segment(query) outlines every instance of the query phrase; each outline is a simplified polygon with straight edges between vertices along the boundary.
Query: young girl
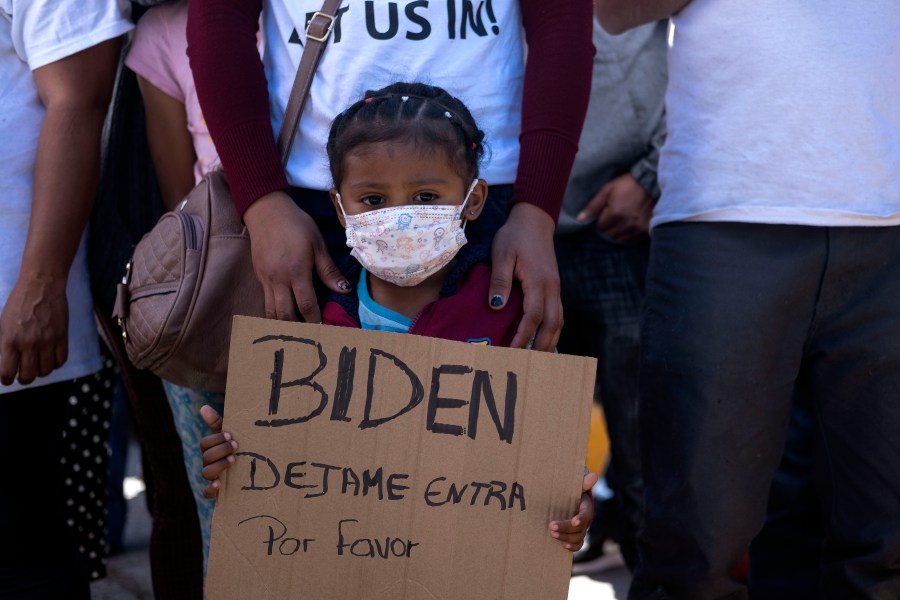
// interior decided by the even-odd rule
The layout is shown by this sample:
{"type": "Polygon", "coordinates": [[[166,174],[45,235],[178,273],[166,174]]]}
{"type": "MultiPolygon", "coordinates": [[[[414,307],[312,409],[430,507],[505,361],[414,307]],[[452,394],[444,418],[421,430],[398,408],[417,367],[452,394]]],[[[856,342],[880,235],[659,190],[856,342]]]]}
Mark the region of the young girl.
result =
{"type": "MultiPolygon", "coordinates": [[[[483,301],[490,286],[489,244],[467,245],[465,224],[479,217],[487,197],[487,184],[478,178],[478,164],[484,150],[483,135],[465,105],[442,89],[422,84],[395,83],[356,102],[332,122],[327,149],[334,186],[330,193],[347,238],[353,259],[340,267],[351,282],[356,281],[356,294],[334,294],[322,312],[325,324],[407,333],[473,343],[508,346],[514,337],[523,313],[521,291],[515,288],[502,310],[491,309],[483,301]]],[[[221,417],[209,406],[200,412],[216,433],[201,439],[205,478],[212,481],[204,493],[214,498],[218,491],[218,477],[233,460],[237,443],[229,433],[221,433],[221,417]]],[[[569,520],[550,522],[550,534],[571,551],[579,549],[594,509],[589,495],[583,495],[578,514],[569,520]]],[[[597,481],[591,473],[584,478],[585,492],[597,481]]]]}

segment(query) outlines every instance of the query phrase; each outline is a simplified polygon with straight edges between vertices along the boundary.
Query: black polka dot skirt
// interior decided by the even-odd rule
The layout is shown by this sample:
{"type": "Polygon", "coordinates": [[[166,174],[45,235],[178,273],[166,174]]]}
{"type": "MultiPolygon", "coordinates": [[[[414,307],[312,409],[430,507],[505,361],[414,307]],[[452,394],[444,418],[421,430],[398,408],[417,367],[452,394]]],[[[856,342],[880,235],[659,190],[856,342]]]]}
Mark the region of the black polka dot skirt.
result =
{"type": "Polygon", "coordinates": [[[67,408],[67,418],[63,433],[64,447],[62,459],[63,496],[67,524],[71,529],[91,580],[102,578],[106,576],[107,534],[106,529],[109,434],[113,385],[116,369],[111,358],[104,356],[104,367],[99,372],[73,381],[67,408]]]}

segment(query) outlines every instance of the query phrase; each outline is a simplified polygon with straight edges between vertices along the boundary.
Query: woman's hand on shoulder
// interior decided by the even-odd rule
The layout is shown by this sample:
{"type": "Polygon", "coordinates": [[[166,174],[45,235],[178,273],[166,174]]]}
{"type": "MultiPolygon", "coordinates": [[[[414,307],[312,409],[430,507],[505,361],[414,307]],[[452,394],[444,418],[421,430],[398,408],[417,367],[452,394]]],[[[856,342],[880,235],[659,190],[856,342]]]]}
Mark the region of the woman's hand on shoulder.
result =
{"type": "Polygon", "coordinates": [[[295,321],[299,318],[311,323],[320,323],[322,319],[313,284],[314,271],[328,288],[337,292],[348,292],[350,286],[330,257],[317,225],[310,215],[298,207],[284,190],[267,194],[254,202],[243,215],[251,240],[251,250],[254,269],[265,293],[266,318],[295,321]]]}
{"type": "Polygon", "coordinates": [[[555,221],[543,209],[531,204],[521,202],[514,205],[506,222],[498,231],[494,238],[492,250],[492,274],[488,300],[492,308],[499,309],[506,305],[514,279],[521,283],[524,299],[524,314],[512,343],[512,347],[524,347],[534,338],[533,349],[544,351],[553,351],[557,344],[563,323],[563,311],[560,296],[560,282],[553,240],[555,221]]]}

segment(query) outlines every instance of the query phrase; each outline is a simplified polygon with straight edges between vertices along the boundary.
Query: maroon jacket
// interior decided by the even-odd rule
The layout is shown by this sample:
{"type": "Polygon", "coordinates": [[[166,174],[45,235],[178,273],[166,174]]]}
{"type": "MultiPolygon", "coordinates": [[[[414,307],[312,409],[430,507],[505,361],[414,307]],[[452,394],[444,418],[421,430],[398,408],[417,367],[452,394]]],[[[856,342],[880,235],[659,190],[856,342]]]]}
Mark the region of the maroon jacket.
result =
{"type": "MultiPolygon", "coordinates": [[[[488,303],[491,268],[472,253],[461,252],[456,266],[450,274],[439,299],[425,306],[414,319],[409,333],[430,337],[487,345],[509,347],[523,314],[523,295],[518,285],[514,286],[506,305],[500,311],[490,308],[488,303]]],[[[358,313],[358,297],[354,294],[332,294],[323,312],[323,323],[331,325],[360,328],[358,313]]],[[[361,268],[354,258],[341,268],[352,282],[358,275],[361,268]]]]}

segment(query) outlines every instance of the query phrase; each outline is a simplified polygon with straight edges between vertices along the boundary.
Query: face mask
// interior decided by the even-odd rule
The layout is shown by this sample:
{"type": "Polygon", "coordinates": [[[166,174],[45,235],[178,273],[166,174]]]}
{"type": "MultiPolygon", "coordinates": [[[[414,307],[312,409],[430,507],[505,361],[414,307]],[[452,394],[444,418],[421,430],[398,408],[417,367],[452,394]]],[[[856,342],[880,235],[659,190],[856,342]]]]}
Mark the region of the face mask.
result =
{"type": "Polygon", "coordinates": [[[467,242],[461,217],[465,205],[478,180],[476,179],[469,188],[462,205],[408,205],[380,209],[350,216],[344,211],[339,192],[336,197],[346,223],[347,246],[353,249],[351,253],[369,273],[385,281],[400,286],[415,286],[448,264],[463,245],[467,242]]]}

